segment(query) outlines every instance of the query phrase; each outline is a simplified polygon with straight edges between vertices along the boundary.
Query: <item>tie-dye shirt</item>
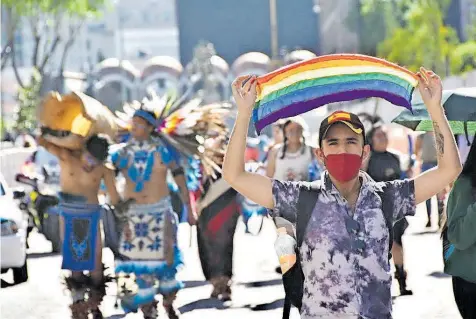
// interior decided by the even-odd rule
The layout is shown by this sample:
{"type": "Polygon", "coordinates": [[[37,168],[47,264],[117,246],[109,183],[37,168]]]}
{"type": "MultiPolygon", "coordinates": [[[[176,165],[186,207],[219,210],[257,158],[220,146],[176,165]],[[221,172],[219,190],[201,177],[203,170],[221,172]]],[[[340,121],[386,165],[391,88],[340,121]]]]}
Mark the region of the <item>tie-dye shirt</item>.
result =
{"type": "MultiPolygon", "coordinates": [[[[389,235],[385,220],[384,213],[395,221],[415,214],[415,205],[414,182],[410,180],[399,180],[388,182],[375,182],[364,172],[360,173],[362,185],[353,213],[346,200],[342,197],[329,178],[327,172],[324,172],[321,179],[322,183],[318,199],[309,222],[300,251],[303,271],[305,277],[303,303],[301,318],[351,318],[384,319],[391,318],[391,283],[392,279],[388,257],[389,249],[389,235]]],[[[270,213],[275,217],[282,217],[295,224],[300,186],[300,182],[286,182],[273,180],[274,210],[270,213]]]]}

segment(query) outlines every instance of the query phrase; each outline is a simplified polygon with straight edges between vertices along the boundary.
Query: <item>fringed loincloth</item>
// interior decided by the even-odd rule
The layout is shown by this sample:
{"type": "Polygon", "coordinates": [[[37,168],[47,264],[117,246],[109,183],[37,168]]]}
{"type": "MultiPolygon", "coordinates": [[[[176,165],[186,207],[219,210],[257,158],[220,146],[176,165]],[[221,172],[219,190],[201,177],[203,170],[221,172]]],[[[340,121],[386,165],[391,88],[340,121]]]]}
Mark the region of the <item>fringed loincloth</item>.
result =
{"type": "Polygon", "coordinates": [[[132,204],[127,213],[129,227],[132,232],[132,238],[127,241],[122,233],[119,248],[120,255],[116,265],[117,282],[122,308],[127,312],[136,312],[140,306],[153,302],[156,294],[160,293],[165,295],[179,291],[184,285],[176,279],[177,269],[183,263],[181,253],[177,246],[177,236],[178,218],[172,208],[169,196],[154,204],[132,204]]]}

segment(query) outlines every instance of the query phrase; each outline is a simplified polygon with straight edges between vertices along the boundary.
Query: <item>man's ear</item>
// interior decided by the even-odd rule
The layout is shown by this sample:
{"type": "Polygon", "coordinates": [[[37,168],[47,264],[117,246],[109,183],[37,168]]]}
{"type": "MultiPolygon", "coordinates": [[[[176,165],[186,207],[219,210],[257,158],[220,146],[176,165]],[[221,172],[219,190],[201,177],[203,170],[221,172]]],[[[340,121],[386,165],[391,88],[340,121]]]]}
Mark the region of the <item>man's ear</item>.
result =
{"type": "Polygon", "coordinates": [[[367,161],[369,157],[371,152],[370,145],[364,145],[363,149],[362,158],[362,162],[363,162],[367,161]]]}
{"type": "Polygon", "coordinates": [[[319,163],[323,166],[325,165],[325,157],[323,152],[321,148],[316,148],[314,151],[315,154],[317,159],[318,159],[319,163]]]}

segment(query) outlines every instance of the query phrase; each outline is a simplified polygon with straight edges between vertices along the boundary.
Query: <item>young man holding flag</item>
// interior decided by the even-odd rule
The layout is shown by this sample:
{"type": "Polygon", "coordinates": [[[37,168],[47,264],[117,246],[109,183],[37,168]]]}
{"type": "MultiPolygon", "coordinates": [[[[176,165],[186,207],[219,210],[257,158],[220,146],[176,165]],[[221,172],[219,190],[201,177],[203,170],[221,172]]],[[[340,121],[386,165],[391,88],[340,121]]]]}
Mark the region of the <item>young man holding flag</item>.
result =
{"type": "MultiPolygon", "coordinates": [[[[327,169],[323,174],[315,206],[306,229],[303,243],[299,250],[304,282],[301,318],[391,318],[391,281],[390,266],[388,258],[390,235],[386,224],[389,219],[392,224],[408,215],[415,215],[416,204],[422,202],[434,195],[456,179],[461,170],[458,151],[441,103],[442,85],[440,78],[435,74],[422,68],[418,75],[420,92],[434,123],[439,166],[410,180],[375,183],[366,173],[359,171],[362,161],[368,157],[370,149],[365,140],[364,127],[356,115],[346,112],[334,113],[320,124],[319,148],[315,154],[327,169]]],[[[238,77],[233,84],[233,95],[238,107],[238,114],[228,148],[223,168],[224,177],[237,191],[257,203],[272,210],[272,215],[295,223],[298,215],[297,207],[300,191],[304,188],[302,183],[284,182],[244,171],[244,155],[246,144],[246,136],[256,96],[256,77],[238,77]]]]}

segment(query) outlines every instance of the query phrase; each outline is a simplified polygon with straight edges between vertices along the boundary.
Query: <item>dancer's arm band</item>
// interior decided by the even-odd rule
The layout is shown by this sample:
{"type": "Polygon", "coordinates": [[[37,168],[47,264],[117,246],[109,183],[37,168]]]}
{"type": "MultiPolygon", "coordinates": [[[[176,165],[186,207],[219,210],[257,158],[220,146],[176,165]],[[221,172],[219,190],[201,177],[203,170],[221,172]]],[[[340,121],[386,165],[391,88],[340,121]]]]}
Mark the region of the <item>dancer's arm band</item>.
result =
{"type": "Polygon", "coordinates": [[[175,177],[180,175],[184,175],[184,169],[181,167],[179,167],[173,170],[172,171],[172,175],[175,177]]]}

